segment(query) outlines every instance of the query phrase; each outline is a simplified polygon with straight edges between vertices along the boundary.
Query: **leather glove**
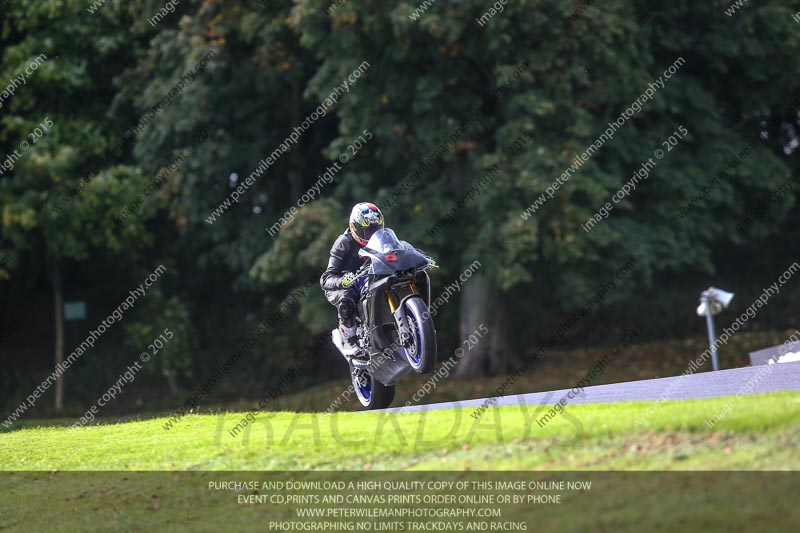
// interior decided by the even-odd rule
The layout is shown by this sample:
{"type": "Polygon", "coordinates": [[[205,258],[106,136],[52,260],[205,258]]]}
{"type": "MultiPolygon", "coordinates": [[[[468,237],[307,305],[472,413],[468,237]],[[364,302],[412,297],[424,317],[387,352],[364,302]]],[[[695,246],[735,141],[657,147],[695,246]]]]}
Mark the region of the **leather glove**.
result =
{"type": "Polygon", "coordinates": [[[344,274],[341,280],[341,287],[344,289],[350,288],[354,284],[356,277],[354,273],[350,272],[344,274]]]}

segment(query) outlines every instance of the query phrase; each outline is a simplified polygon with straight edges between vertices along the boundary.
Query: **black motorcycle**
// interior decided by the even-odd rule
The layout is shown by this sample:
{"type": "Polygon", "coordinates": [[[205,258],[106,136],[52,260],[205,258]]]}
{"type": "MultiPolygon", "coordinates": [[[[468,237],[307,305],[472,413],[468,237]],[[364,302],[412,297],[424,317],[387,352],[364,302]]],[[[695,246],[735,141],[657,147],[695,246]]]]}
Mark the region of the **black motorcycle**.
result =
{"type": "Polygon", "coordinates": [[[362,406],[368,409],[379,409],[387,407],[393,402],[397,380],[410,372],[431,373],[436,360],[436,334],[429,308],[430,300],[430,280],[427,271],[436,267],[435,262],[406,242],[398,240],[393,230],[385,228],[375,232],[359,255],[365,259],[365,263],[355,274],[354,290],[358,293],[357,324],[358,352],[352,356],[345,355],[339,330],[332,331],[334,343],[347,361],[350,368],[354,390],[362,406]]]}

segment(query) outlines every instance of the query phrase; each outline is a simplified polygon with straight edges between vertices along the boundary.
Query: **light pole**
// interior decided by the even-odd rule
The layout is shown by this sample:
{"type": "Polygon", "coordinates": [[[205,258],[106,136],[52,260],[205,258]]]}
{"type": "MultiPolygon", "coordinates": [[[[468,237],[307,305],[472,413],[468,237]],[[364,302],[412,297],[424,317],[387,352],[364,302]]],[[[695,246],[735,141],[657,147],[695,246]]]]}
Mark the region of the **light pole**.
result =
{"type": "Polygon", "coordinates": [[[717,352],[715,342],[716,338],[713,320],[713,315],[718,314],[727,307],[735,294],[712,287],[701,293],[700,300],[700,304],[697,309],[698,316],[706,316],[707,327],[713,366],[714,371],[719,370],[719,365],[717,352]]]}

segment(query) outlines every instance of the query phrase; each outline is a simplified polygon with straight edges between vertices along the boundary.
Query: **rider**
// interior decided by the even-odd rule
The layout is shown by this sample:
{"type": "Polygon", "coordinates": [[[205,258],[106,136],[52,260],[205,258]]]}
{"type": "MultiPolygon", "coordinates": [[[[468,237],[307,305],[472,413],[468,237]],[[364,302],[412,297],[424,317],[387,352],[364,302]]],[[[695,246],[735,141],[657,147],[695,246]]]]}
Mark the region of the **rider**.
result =
{"type": "Polygon", "coordinates": [[[337,308],[339,323],[339,332],[344,354],[352,357],[358,353],[355,316],[357,295],[354,287],[355,273],[363,263],[357,252],[365,246],[372,235],[377,231],[384,228],[384,218],[379,208],[374,203],[363,202],[355,205],[350,214],[349,227],[333,244],[328,265],[320,280],[321,286],[328,301],[337,308]]]}

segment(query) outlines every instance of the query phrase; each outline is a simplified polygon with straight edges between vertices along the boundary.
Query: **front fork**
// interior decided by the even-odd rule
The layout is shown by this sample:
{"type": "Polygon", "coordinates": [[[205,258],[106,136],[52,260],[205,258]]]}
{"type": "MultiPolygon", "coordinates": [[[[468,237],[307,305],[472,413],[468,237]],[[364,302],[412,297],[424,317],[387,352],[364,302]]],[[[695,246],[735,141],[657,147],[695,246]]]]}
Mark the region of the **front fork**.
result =
{"type": "Polygon", "coordinates": [[[400,341],[403,346],[407,346],[412,337],[405,311],[404,304],[406,300],[413,297],[420,296],[419,292],[414,281],[411,281],[409,285],[411,289],[412,293],[406,296],[398,303],[391,289],[387,288],[385,292],[387,302],[395,320],[400,341]]]}

